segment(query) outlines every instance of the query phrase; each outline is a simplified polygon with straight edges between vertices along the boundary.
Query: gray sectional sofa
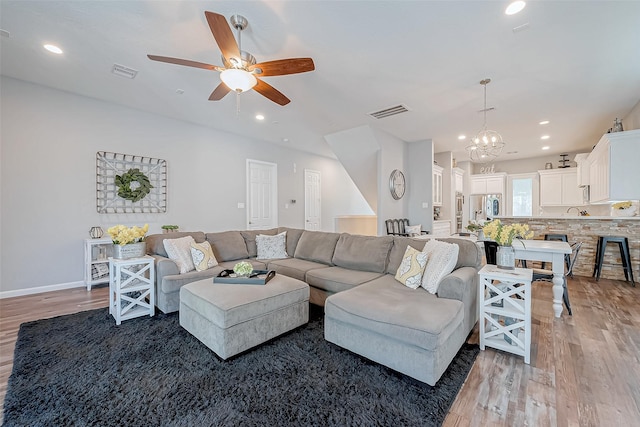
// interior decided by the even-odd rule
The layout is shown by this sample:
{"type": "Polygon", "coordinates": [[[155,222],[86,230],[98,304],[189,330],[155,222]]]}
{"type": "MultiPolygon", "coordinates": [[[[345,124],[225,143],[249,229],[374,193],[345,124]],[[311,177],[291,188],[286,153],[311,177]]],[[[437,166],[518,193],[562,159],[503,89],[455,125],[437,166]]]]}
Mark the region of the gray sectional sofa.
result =
{"type": "Polygon", "coordinates": [[[156,274],[156,306],[166,314],[180,309],[180,288],[186,284],[218,275],[222,269],[231,269],[239,261],[250,261],[256,269],[267,269],[306,282],[310,289],[310,303],[325,306],[325,336],[327,340],[389,367],[432,385],[438,380],[464,342],[477,320],[477,308],[478,270],[481,265],[481,253],[473,241],[453,238],[438,239],[459,245],[458,262],[453,272],[443,279],[435,296],[421,288],[411,289],[396,281],[394,277],[408,244],[421,251],[427,240],[390,236],[362,236],[279,227],[267,230],[231,231],[213,233],[185,232],[151,235],[146,238],[148,254],[155,258],[156,274]],[[210,242],[219,265],[206,271],[180,274],[177,265],[168,258],[163,245],[163,239],[183,237],[190,234],[196,242],[210,242]],[[289,258],[266,260],[257,258],[256,238],[258,234],[274,235],[286,231],[286,248],[289,258]]]}

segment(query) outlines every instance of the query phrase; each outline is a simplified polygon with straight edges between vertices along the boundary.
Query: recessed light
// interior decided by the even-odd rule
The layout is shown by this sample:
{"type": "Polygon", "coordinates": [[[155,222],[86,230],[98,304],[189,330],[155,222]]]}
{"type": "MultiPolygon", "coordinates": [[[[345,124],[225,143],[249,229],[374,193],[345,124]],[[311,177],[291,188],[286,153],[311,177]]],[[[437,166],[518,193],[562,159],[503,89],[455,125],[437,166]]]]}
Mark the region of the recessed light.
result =
{"type": "Polygon", "coordinates": [[[547,140],[551,137],[548,135],[544,135],[539,139],[543,140],[547,140]]]}
{"type": "Polygon", "coordinates": [[[289,142],[289,138],[283,138],[282,141],[285,142],[289,142]]]}
{"type": "Polygon", "coordinates": [[[513,15],[518,13],[524,9],[526,5],[526,2],[521,0],[516,0],[518,1],[514,1],[508,5],[505,11],[505,14],[509,15],[513,15]]]}
{"type": "Polygon", "coordinates": [[[42,46],[50,52],[57,54],[61,54],[64,52],[59,47],[51,44],[46,44],[42,46]]]}
{"type": "Polygon", "coordinates": [[[544,121],[540,121],[539,124],[540,125],[545,125],[549,124],[549,120],[542,120],[544,121]]]}
{"type": "Polygon", "coordinates": [[[265,119],[264,115],[258,114],[254,117],[258,120],[263,120],[265,119]]]}
{"type": "Polygon", "coordinates": [[[548,150],[551,148],[548,146],[544,146],[543,145],[542,150],[548,150]]]}
{"type": "Polygon", "coordinates": [[[458,138],[458,140],[465,140],[466,138],[466,136],[464,135],[459,135],[458,138]]]}

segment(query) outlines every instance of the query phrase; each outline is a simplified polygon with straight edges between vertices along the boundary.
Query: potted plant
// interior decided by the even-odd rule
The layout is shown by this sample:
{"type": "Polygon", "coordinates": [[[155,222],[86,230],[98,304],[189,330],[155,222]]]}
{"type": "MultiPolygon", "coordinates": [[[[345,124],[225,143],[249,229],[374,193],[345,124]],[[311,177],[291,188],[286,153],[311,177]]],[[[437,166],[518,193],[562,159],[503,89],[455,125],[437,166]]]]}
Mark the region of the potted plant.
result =
{"type": "Polygon", "coordinates": [[[117,225],[109,228],[107,232],[110,236],[114,245],[114,258],[123,259],[141,257],[145,255],[146,251],[146,244],[144,241],[145,236],[148,231],[149,225],[145,224],[142,228],[137,226],[129,227],[122,225],[117,225]]]}
{"type": "Polygon", "coordinates": [[[174,232],[178,231],[179,227],[178,225],[162,225],[161,228],[163,231],[163,233],[167,233],[174,232]]]}

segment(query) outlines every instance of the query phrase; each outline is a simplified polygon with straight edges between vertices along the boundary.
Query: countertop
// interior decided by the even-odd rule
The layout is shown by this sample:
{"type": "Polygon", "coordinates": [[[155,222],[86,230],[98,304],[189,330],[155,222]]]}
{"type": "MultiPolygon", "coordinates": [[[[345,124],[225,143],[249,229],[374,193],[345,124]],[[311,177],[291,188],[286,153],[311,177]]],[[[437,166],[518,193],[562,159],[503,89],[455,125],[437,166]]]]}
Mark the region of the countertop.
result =
{"type": "Polygon", "coordinates": [[[534,220],[543,219],[566,220],[640,220],[640,216],[627,217],[619,216],[592,216],[560,215],[550,216],[552,215],[544,216],[533,216],[529,217],[515,216],[496,216],[493,218],[500,219],[519,219],[534,220]]]}

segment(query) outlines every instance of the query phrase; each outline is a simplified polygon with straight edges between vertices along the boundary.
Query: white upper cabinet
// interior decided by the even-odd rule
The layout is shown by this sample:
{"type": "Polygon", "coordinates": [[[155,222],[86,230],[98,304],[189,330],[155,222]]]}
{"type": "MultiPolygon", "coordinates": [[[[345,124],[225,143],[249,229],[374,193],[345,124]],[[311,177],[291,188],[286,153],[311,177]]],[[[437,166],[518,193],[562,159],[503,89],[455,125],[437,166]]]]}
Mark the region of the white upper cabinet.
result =
{"type": "Polygon", "coordinates": [[[636,200],[640,199],[640,162],[640,130],[627,131],[605,134],[600,140],[588,157],[589,169],[590,203],[608,203],[617,201],[636,200]]]}
{"type": "Polygon", "coordinates": [[[443,186],[442,182],[443,174],[443,168],[434,164],[433,167],[433,178],[432,182],[433,188],[433,206],[440,207],[443,203],[443,186]]]}
{"type": "Polygon", "coordinates": [[[453,175],[454,187],[454,191],[462,193],[464,188],[464,170],[459,168],[454,168],[452,171],[453,175]]]}
{"type": "Polygon", "coordinates": [[[506,173],[498,173],[496,174],[487,174],[471,175],[471,189],[470,194],[505,194],[505,185],[506,173]]]}
{"type": "Polygon", "coordinates": [[[578,187],[577,174],[577,168],[563,168],[565,169],[547,170],[542,170],[538,171],[540,178],[540,206],[575,206],[584,204],[582,189],[578,187]]]}

